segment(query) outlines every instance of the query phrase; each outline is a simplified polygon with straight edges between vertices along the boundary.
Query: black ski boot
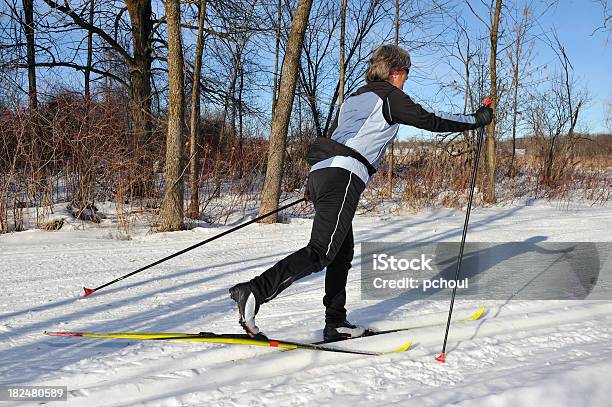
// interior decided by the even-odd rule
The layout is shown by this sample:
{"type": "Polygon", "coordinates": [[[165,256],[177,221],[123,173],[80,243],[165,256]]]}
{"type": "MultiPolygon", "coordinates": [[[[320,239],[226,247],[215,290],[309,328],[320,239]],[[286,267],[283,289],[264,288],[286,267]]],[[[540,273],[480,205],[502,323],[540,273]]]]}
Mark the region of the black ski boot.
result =
{"type": "Polygon", "coordinates": [[[230,296],[237,304],[240,318],[239,319],[239,323],[249,336],[254,337],[261,335],[259,328],[255,325],[255,316],[259,309],[259,303],[258,305],[248,283],[240,283],[229,289],[230,296]]]}
{"type": "Polygon", "coordinates": [[[339,323],[326,323],[324,330],[324,342],[331,342],[343,340],[353,338],[359,337],[364,335],[366,331],[364,327],[354,325],[346,320],[339,323]]]}

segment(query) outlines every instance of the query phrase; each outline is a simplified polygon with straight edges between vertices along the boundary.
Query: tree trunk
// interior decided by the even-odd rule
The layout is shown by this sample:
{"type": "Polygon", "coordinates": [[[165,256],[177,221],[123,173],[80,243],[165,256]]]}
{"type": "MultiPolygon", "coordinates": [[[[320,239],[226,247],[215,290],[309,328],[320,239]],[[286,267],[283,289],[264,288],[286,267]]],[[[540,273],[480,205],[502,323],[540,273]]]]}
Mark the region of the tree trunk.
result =
{"type": "Polygon", "coordinates": [[[166,144],[165,191],[161,209],[161,231],[175,231],[183,228],[183,180],[182,173],[184,100],[184,69],[183,52],[180,27],[180,0],[166,0],[165,6],[168,31],[168,77],[169,91],[168,130],[166,144]]]}
{"type": "MultiPolygon", "coordinates": [[[[136,175],[148,177],[150,172],[146,158],[146,152],[141,150],[147,143],[151,130],[150,110],[151,100],[151,42],[152,22],[151,18],[152,12],[150,0],[126,0],[127,9],[131,19],[133,50],[133,66],[130,70],[130,96],[132,121],[131,126],[132,134],[130,145],[139,165],[135,170],[136,175]]],[[[142,191],[136,191],[136,195],[142,195],[142,191]]]]}
{"type": "Polygon", "coordinates": [[[23,26],[26,36],[27,46],[28,80],[28,85],[29,107],[31,113],[35,112],[37,108],[37,92],[36,75],[35,42],[35,34],[33,18],[33,0],[23,0],[22,3],[25,16],[25,23],[23,26]]]}
{"type": "MultiPolygon", "coordinates": [[[[91,97],[90,81],[90,77],[92,65],[93,41],[93,31],[89,28],[87,39],[87,57],[86,68],[84,72],[85,99],[88,107],[89,105],[91,97]]],[[[88,23],[93,27],[95,8],[94,10],[95,0],[90,0],[90,6],[88,19],[88,23]]]]}
{"type": "MultiPolygon", "coordinates": [[[[386,194],[387,198],[391,199],[393,190],[393,180],[394,158],[394,141],[392,141],[389,146],[388,153],[388,158],[387,181],[387,189],[386,194]]],[[[399,0],[396,0],[395,5],[395,46],[398,46],[399,42],[399,0]]]]}
{"type": "Polygon", "coordinates": [[[22,25],[26,35],[27,48],[28,80],[29,113],[32,132],[32,162],[33,174],[35,182],[39,181],[41,177],[39,170],[40,166],[40,162],[39,142],[38,138],[39,132],[37,107],[37,91],[35,45],[35,33],[33,17],[33,0],[23,0],[22,4],[25,16],[25,24],[22,25]]]}
{"type": "Polygon", "coordinates": [[[233,60],[232,75],[230,79],[226,93],[220,128],[215,160],[215,166],[214,170],[215,178],[215,191],[214,196],[220,195],[221,189],[222,156],[221,151],[226,140],[226,132],[227,113],[229,108],[230,98],[233,101],[240,63],[242,56],[242,52],[243,48],[246,44],[246,42],[237,45],[233,60]]]}
{"type": "Polygon", "coordinates": [[[239,168],[239,178],[242,178],[244,169],[243,142],[243,105],[242,101],[244,86],[244,69],[245,68],[241,67],[240,72],[239,90],[238,97],[238,115],[239,125],[238,129],[239,139],[238,154],[239,160],[238,164],[239,168]]]}
{"type": "Polygon", "coordinates": [[[522,40],[521,31],[520,28],[517,32],[516,42],[515,59],[513,69],[513,98],[512,121],[512,151],[510,167],[508,175],[513,178],[516,174],[515,166],[516,148],[516,132],[517,128],[518,106],[519,71],[519,61],[521,53],[521,42],[522,40]]]}
{"type": "Polygon", "coordinates": [[[199,163],[198,144],[200,116],[200,80],[202,64],[202,57],[204,46],[204,39],[203,32],[206,15],[207,0],[201,0],[199,7],[198,30],[195,55],[191,99],[190,130],[190,189],[191,193],[189,211],[189,216],[193,219],[199,219],[199,163]]]}
{"type": "MultiPolygon", "coordinates": [[[[272,126],[269,143],[268,160],[260,211],[260,215],[277,209],[280,194],[287,134],[298,75],[298,68],[304,36],[313,0],[299,0],[292,24],[291,31],[289,35],[281,76],[278,98],[272,121],[272,126]]],[[[276,223],[277,215],[266,217],[262,222],[267,223],[276,223]]]]}
{"type": "MultiPolygon", "coordinates": [[[[486,157],[486,177],[484,195],[484,201],[488,203],[496,203],[495,190],[495,170],[496,166],[495,147],[495,140],[496,118],[494,114],[493,119],[487,130],[486,157]]],[[[498,103],[496,67],[497,55],[498,31],[500,17],[502,4],[502,0],[496,0],[496,4],[493,19],[493,23],[491,27],[490,40],[491,44],[490,61],[490,88],[491,108],[495,111],[498,103]]]]}
{"type": "Polygon", "coordinates": [[[276,40],[275,47],[275,63],[273,79],[274,83],[273,85],[272,106],[272,117],[275,111],[277,99],[278,75],[279,58],[280,42],[280,32],[282,21],[282,4],[281,0],[278,0],[277,7],[277,23],[275,29],[276,40]]]}
{"type": "Polygon", "coordinates": [[[561,177],[566,170],[572,166],[573,152],[575,146],[576,140],[574,132],[583,101],[582,99],[578,100],[575,110],[572,92],[572,80],[570,72],[572,69],[571,64],[564,48],[556,36],[556,40],[560,50],[561,54],[560,58],[563,69],[563,83],[566,92],[565,96],[566,100],[568,117],[570,124],[567,134],[566,142],[562,151],[562,157],[561,167],[556,175],[557,178],[561,177]]]}
{"type": "Polygon", "coordinates": [[[347,0],[342,0],[341,13],[340,40],[340,59],[339,63],[340,67],[339,87],[338,94],[338,108],[340,109],[344,99],[345,77],[345,36],[346,16],[347,0]]]}

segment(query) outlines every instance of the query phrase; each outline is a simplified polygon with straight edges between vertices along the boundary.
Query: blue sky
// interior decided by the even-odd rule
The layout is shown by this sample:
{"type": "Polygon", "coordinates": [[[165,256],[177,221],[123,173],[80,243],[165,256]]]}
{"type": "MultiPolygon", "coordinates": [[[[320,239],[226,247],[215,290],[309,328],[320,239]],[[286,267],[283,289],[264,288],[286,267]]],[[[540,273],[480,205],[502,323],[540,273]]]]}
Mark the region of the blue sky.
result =
{"type": "MultiPolygon", "coordinates": [[[[589,94],[589,102],[583,111],[579,126],[581,130],[585,130],[594,133],[608,131],[605,122],[607,104],[612,100],[612,81],[610,73],[612,69],[612,43],[606,44],[607,36],[604,32],[592,33],[603,21],[603,9],[594,0],[560,0],[557,6],[551,9],[542,17],[540,27],[534,30],[549,33],[554,26],[573,66],[576,80],[585,87],[589,94]]],[[[415,99],[431,103],[431,109],[453,111],[443,97],[436,93],[439,89],[435,84],[435,80],[442,80],[449,70],[437,66],[431,73],[428,69],[432,62],[429,58],[413,55],[413,67],[416,76],[436,75],[429,80],[410,76],[404,88],[409,95],[414,95],[415,99]]],[[[556,54],[540,41],[534,48],[534,61],[536,65],[548,64],[550,70],[559,65],[556,54]]],[[[399,137],[416,136],[428,137],[432,134],[420,130],[402,126],[399,137]]],[[[482,24],[475,19],[469,23],[481,30],[482,24]]],[[[470,17],[469,10],[462,13],[466,19],[470,17]]],[[[479,2],[471,1],[474,5],[479,2]]]]}
{"type": "MultiPolygon", "coordinates": [[[[565,45],[575,71],[576,78],[586,86],[591,97],[591,102],[584,114],[584,124],[587,124],[592,132],[601,132],[606,131],[604,122],[607,102],[612,101],[612,81],[611,77],[612,65],[612,43],[606,44],[606,34],[601,32],[593,34],[593,30],[603,22],[603,13],[601,7],[591,0],[561,0],[559,6],[544,19],[548,24],[553,25],[557,28],[561,42],[565,45]]],[[[546,56],[541,57],[554,60],[552,55],[546,56]]]]}

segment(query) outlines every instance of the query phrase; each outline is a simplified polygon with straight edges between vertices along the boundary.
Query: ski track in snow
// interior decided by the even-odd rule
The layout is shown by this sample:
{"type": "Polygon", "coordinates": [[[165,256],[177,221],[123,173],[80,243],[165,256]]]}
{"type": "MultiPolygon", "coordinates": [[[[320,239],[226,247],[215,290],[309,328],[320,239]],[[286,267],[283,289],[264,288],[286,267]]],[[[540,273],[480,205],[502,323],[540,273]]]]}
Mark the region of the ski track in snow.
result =
{"type": "MultiPolygon", "coordinates": [[[[214,344],[61,338],[43,336],[45,330],[77,331],[240,332],[234,307],[226,291],[234,284],[251,278],[307,242],[311,220],[294,218],[290,224],[253,225],[82,299],[81,286],[94,287],[220,232],[226,228],[198,228],[190,231],[142,236],[130,241],[108,240],[108,230],[92,228],[85,231],[48,232],[32,231],[0,236],[0,273],[3,287],[0,305],[0,385],[17,384],[66,385],[70,391],[67,406],[184,405],[322,405],[351,406],[396,404],[422,406],[456,405],[475,406],[609,406],[612,394],[608,381],[612,368],[612,301],[490,301],[483,304],[457,299],[454,315],[466,316],[482,305],[489,307],[483,320],[452,326],[444,365],[432,360],[441,347],[444,325],[344,342],[336,346],[375,351],[394,349],[409,339],[415,343],[407,353],[373,357],[300,350],[281,352],[275,349],[214,344]]],[[[549,241],[612,241],[612,208],[575,205],[568,208],[535,201],[523,205],[472,210],[468,241],[521,241],[538,235],[549,241]]],[[[271,303],[262,307],[257,322],[270,337],[304,341],[320,340],[323,317],[323,272],[298,281],[271,303]]],[[[355,240],[416,242],[460,241],[464,212],[451,210],[438,210],[411,215],[379,217],[358,216],[354,222],[355,240]]],[[[361,301],[359,275],[356,269],[349,274],[348,293],[349,318],[380,329],[445,320],[449,301],[361,301]]],[[[358,264],[360,251],[357,243],[354,264],[358,264]]]]}

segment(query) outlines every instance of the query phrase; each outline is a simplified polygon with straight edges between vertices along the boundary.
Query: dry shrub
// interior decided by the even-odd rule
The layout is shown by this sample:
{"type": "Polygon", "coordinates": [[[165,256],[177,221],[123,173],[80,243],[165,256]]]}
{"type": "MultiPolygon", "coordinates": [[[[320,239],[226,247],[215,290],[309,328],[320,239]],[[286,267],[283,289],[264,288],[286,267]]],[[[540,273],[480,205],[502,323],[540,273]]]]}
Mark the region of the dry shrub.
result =
{"type": "Polygon", "coordinates": [[[408,142],[395,148],[401,154],[396,159],[397,186],[400,192],[400,206],[410,210],[418,210],[425,207],[456,207],[462,205],[464,192],[469,187],[473,160],[473,150],[470,143],[462,142],[457,142],[447,145],[439,143],[415,142],[408,142]]]}
{"type": "MultiPolygon", "coordinates": [[[[571,155],[567,155],[568,147],[561,142],[550,160],[550,156],[538,153],[536,140],[531,140],[527,145],[526,153],[514,158],[514,171],[510,171],[512,163],[512,155],[507,149],[499,146],[496,152],[496,192],[499,203],[509,203],[522,198],[540,198],[552,200],[586,200],[594,204],[605,204],[610,198],[612,182],[612,158],[609,145],[600,143],[604,148],[593,149],[587,140],[575,144],[571,155]]],[[[466,203],[472,174],[474,154],[473,145],[465,141],[448,143],[411,141],[402,143],[396,149],[399,153],[396,159],[396,182],[395,189],[399,197],[399,207],[414,211],[429,207],[463,207],[466,203]]],[[[381,197],[385,186],[386,177],[378,175],[372,183],[381,197]]],[[[481,156],[477,188],[481,183],[484,160],[481,156]]],[[[475,198],[474,205],[482,204],[478,188],[475,198]]]]}
{"type": "Polygon", "coordinates": [[[42,227],[56,202],[70,202],[72,209],[78,218],[99,222],[100,216],[89,210],[96,202],[111,200],[122,183],[127,185],[127,198],[132,204],[139,198],[154,197],[158,191],[153,187],[145,191],[142,185],[154,185],[141,180],[151,178],[151,164],[159,159],[161,143],[151,142],[158,138],[153,133],[147,146],[138,151],[131,151],[129,147],[130,134],[126,110],[127,100],[122,93],[109,91],[88,102],[80,95],[61,89],[39,105],[37,111],[31,112],[18,106],[1,112],[0,120],[4,154],[0,157],[0,231],[8,231],[8,218],[18,227],[11,228],[17,230],[25,228],[25,218],[35,215],[35,219],[29,219],[30,227],[42,227]],[[28,213],[18,210],[18,206],[31,209],[28,213]]]}
{"type": "Polygon", "coordinates": [[[63,227],[64,223],[64,219],[56,219],[47,222],[43,225],[42,229],[49,231],[55,231],[59,230],[63,227]]]}

